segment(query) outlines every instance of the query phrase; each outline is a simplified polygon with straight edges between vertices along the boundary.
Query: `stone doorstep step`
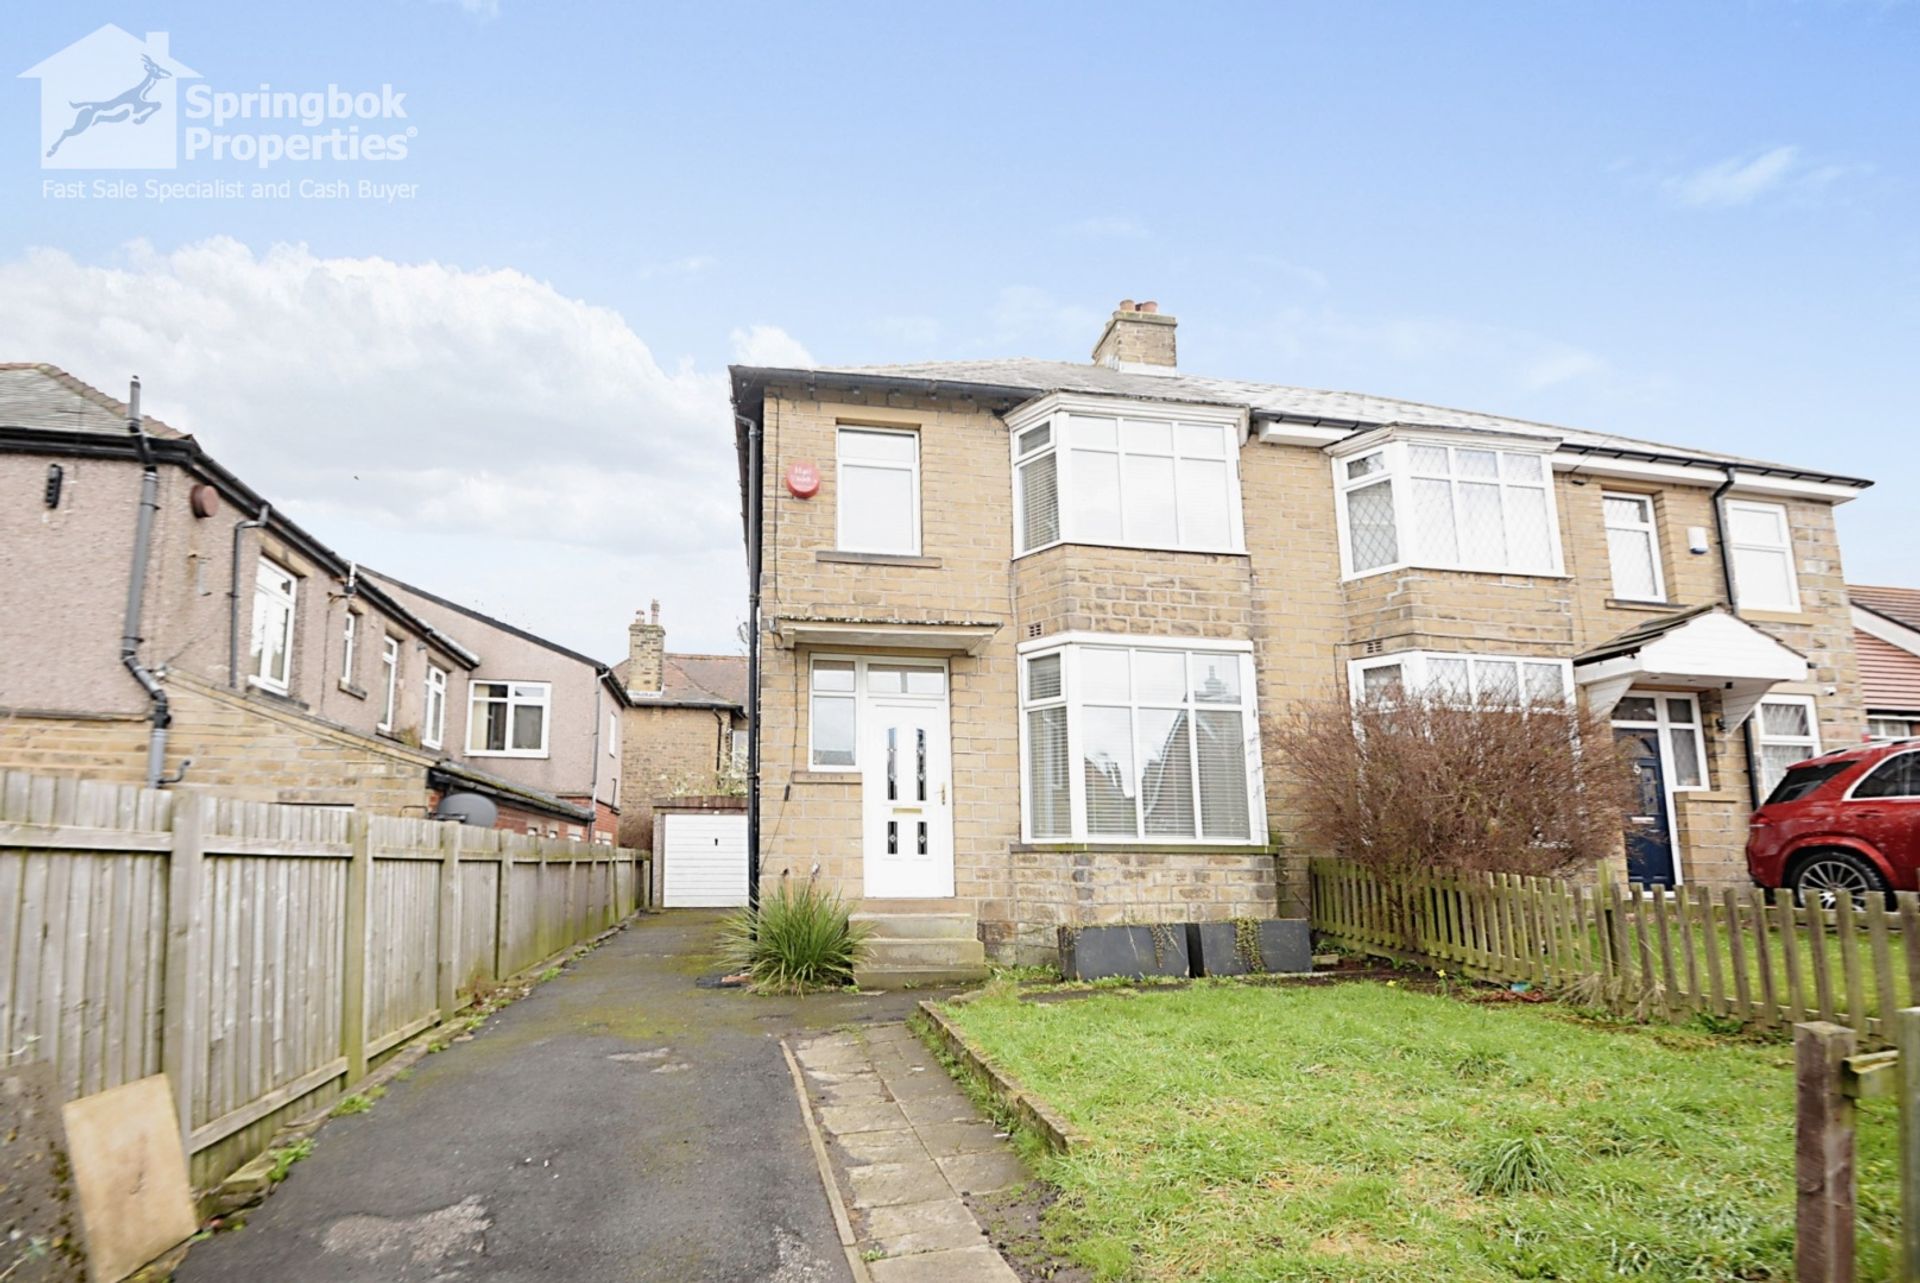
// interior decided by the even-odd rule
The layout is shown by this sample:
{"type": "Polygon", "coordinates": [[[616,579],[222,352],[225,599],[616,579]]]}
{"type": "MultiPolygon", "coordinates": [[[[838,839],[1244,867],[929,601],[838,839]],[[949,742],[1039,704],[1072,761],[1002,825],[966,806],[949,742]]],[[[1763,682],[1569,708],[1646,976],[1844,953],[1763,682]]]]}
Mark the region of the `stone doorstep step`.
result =
{"type": "Polygon", "coordinates": [[[889,991],[912,987],[960,986],[979,983],[988,977],[990,970],[983,964],[978,966],[903,968],[883,968],[857,967],[854,973],[855,985],[864,990],[889,991]]]}
{"type": "Polygon", "coordinates": [[[852,923],[869,925],[876,937],[933,939],[938,938],[977,939],[977,925],[973,915],[964,913],[905,913],[861,911],[851,914],[852,923]]]}
{"type": "Polygon", "coordinates": [[[965,907],[971,903],[950,897],[938,898],[887,898],[865,897],[851,903],[856,912],[884,915],[904,915],[949,914],[965,911],[965,907]]]}
{"type": "Polygon", "coordinates": [[[871,937],[866,941],[864,966],[871,969],[930,966],[939,967],[959,966],[968,967],[985,965],[984,945],[976,938],[911,938],[871,937]]]}

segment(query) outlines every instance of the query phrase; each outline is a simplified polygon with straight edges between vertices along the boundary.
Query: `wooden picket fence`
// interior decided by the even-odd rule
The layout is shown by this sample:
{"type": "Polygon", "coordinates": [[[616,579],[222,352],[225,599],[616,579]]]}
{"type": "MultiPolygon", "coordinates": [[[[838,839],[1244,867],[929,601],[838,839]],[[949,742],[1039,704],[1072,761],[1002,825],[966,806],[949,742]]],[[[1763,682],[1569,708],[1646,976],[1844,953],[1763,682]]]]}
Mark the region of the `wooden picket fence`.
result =
{"type": "Polygon", "coordinates": [[[1784,1032],[1800,1022],[1821,1020],[1849,1027],[1862,1047],[1890,1046],[1896,1011],[1920,1004],[1920,895],[1900,892],[1891,908],[1878,896],[1858,906],[1844,896],[1829,908],[1752,888],[1651,888],[1490,874],[1417,877],[1390,883],[1349,862],[1318,858],[1310,864],[1312,925],[1321,936],[1338,946],[1494,981],[1523,983],[1645,1016],[1683,1018],[1698,1012],[1784,1032]]]}
{"type": "Polygon", "coordinates": [[[42,1060],[68,1100],[164,1071],[170,1080],[196,1183],[214,1183],[265,1147],[281,1121],[345,1094],[387,1051],[454,1015],[479,988],[535,966],[620,921],[650,900],[650,853],[399,817],[318,810],[11,772],[0,774],[0,1064],[42,1060]]]}
{"type": "Polygon", "coordinates": [[[1857,1052],[1855,1031],[1823,1020],[1795,1025],[1796,1109],[1795,1155],[1797,1283],[1854,1283],[1856,1276],[1857,1179],[1855,1143],[1856,1100],[1893,1099],[1898,1115],[1899,1228],[1896,1275],[1898,1283],[1920,1283],[1920,1008],[1903,1008],[1893,1016],[1892,1050],[1857,1052]]]}

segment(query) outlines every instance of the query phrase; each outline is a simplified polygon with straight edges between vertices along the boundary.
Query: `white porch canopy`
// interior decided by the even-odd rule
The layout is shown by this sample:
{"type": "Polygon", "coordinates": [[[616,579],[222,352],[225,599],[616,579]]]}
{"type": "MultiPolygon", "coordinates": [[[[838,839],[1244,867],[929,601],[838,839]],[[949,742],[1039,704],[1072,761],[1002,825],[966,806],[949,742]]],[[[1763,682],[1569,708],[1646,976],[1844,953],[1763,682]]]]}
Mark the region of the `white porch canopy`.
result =
{"type": "Polygon", "coordinates": [[[977,654],[1000,629],[1001,623],[968,621],[925,623],[886,621],[782,617],[774,619],[772,629],[778,644],[785,648],[805,646],[815,648],[858,647],[954,656],[977,654]]]}
{"type": "Polygon", "coordinates": [[[1725,729],[1732,730],[1744,723],[1767,693],[1778,683],[1805,681],[1810,670],[1806,658],[1720,606],[1709,606],[1650,621],[1574,659],[1575,682],[1586,689],[1590,705],[1600,716],[1608,716],[1630,688],[1642,685],[1721,691],[1725,729]]]}

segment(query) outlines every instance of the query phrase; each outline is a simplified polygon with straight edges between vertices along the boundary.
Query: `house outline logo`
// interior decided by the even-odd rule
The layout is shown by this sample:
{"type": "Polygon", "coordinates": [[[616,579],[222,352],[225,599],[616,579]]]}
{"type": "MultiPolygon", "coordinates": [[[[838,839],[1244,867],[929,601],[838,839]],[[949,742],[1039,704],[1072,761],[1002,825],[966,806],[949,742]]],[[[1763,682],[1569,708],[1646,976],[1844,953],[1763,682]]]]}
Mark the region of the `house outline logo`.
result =
{"type": "Polygon", "coordinates": [[[170,57],[168,32],[149,32],[143,40],[113,24],[106,24],[18,75],[40,81],[40,162],[42,169],[172,169],[178,167],[180,143],[179,82],[199,78],[199,73],[170,57]]]}

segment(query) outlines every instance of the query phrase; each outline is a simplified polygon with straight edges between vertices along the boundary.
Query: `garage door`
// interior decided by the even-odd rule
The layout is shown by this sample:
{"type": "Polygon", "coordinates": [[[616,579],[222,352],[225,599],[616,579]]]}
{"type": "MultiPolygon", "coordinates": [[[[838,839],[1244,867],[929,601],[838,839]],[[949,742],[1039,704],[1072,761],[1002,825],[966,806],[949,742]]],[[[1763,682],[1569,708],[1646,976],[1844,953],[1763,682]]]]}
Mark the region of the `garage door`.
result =
{"type": "Polygon", "coordinates": [[[664,907],[705,907],[745,905],[747,900],[746,816],[737,814],[668,814],[662,817],[665,827],[662,897],[664,907]]]}

